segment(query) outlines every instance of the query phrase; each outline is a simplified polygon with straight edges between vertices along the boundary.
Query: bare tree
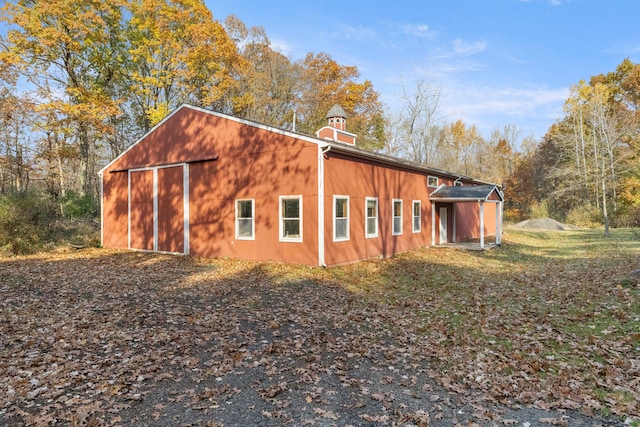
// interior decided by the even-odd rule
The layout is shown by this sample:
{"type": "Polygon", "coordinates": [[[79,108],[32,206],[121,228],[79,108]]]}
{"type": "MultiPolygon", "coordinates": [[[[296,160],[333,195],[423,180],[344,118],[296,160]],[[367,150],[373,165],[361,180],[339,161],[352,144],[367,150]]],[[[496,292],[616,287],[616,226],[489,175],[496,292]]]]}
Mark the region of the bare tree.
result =
{"type": "Polygon", "coordinates": [[[441,121],[440,112],[440,86],[428,81],[423,77],[416,78],[415,86],[410,90],[403,84],[400,98],[401,108],[398,114],[388,117],[387,124],[389,133],[387,146],[384,151],[407,158],[416,162],[433,165],[436,161],[439,134],[441,121]]]}

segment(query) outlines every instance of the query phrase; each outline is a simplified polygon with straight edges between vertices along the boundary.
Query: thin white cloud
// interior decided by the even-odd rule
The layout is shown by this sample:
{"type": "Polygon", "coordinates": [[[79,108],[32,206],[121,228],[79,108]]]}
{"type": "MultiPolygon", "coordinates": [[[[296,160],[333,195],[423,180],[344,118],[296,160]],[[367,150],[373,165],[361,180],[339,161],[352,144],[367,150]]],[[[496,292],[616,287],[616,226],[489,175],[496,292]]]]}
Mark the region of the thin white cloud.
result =
{"type": "Polygon", "coordinates": [[[482,52],[487,49],[487,44],[483,41],[468,42],[460,38],[458,38],[453,41],[449,47],[445,48],[436,49],[431,58],[433,60],[438,60],[456,57],[465,57],[474,55],[482,52]]]}
{"type": "Polygon", "coordinates": [[[404,33],[415,37],[432,39],[438,35],[437,31],[431,29],[428,25],[424,24],[419,24],[415,25],[411,24],[407,24],[402,27],[404,33]]]}
{"type": "Polygon", "coordinates": [[[453,53],[457,56],[468,56],[476,54],[481,52],[485,50],[487,46],[484,41],[468,42],[459,38],[454,40],[452,45],[453,53]]]}
{"type": "Polygon", "coordinates": [[[282,39],[270,39],[271,44],[270,47],[275,51],[280,53],[285,56],[290,56],[294,54],[295,49],[293,45],[286,41],[282,39]]]}
{"type": "Polygon", "coordinates": [[[464,89],[457,91],[454,96],[460,101],[456,107],[472,114],[497,114],[511,116],[521,116],[545,114],[544,110],[551,106],[555,112],[563,105],[569,94],[568,88],[553,89],[539,88],[534,89],[500,88],[485,87],[485,88],[464,89]]]}
{"type": "Polygon", "coordinates": [[[550,124],[561,117],[564,103],[569,95],[568,88],[549,89],[544,87],[518,88],[472,87],[449,81],[443,88],[443,111],[449,120],[462,118],[465,123],[474,124],[486,135],[496,126],[511,124],[522,127],[523,123],[527,123],[529,127],[524,127],[525,130],[533,132],[539,137],[545,134],[550,124]]]}

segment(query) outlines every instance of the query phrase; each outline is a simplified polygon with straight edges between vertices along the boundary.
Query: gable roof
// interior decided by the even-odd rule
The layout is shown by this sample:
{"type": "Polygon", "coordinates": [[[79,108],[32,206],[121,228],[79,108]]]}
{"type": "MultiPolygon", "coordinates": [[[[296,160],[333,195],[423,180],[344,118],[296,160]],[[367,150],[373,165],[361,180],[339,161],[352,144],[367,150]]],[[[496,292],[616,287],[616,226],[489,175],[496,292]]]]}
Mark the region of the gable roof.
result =
{"type": "Polygon", "coordinates": [[[489,201],[503,201],[503,194],[501,193],[496,185],[484,184],[486,185],[462,186],[448,186],[442,185],[440,186],[430,194],[430,200],[444,202],[466,202],[489,201]]]}
{"type": "Polygon", "coordinates": [[[98,173],[100,175],[133,148],[139,144],[182,109],[189,109],[229,120],[279,134],[292,137],[315,144],[326,150],[329,146],[329,149],[338,152],[357,158],[368,160],[395,167],[400,167],[418,172],[448,177],[455,179],[461,179],[476,184],[486,184],[497,188],[497,185],[452,172],[442,170],[389,155],[371,152],[349,144],[322,139],[293,131],[274,127],[257,122],[213,111],[208,109],[187,104],[182,104],[170,113],[146,133],[101,169],[98,173]]]}

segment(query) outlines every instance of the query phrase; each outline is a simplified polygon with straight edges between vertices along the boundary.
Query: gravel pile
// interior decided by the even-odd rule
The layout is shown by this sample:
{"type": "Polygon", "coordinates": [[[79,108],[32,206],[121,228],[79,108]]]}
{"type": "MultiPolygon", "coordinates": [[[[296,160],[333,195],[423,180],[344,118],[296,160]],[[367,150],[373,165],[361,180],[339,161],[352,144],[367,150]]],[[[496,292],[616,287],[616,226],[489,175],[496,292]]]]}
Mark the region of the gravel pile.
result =
{"type": "Polygon", "coordinates": [[[512,226],[512,228],[520,229],[543,230],[574,230],[577,228],[575,226],[564,224],[553,219],[549,218],[540,218],[538,219],[524,220],[512,226]]]}

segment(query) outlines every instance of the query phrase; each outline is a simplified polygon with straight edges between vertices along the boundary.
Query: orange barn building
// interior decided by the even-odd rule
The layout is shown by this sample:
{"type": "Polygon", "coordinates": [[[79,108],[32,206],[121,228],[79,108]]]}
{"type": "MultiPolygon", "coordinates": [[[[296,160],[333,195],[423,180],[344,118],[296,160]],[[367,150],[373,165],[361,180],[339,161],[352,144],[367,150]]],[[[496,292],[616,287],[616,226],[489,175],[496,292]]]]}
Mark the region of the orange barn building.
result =
{"type": "Polygon", "coordinates": [[[102,244],[106,247],[184,254],[207,257],[232,257],[253,260],[271,260],[315,266],[332,266],[375,257],[385,257],[415,248],[478,238],[483,247],[485,235],[494,235],[500,244],[503,196],[498,186],[361,149],[355,145],[356,136],[346,131],[346,118],[343,109],[335,105],[327,115],[328,124],[312,137],[183,104],[100,171],[101,181],[102,244]]]}

